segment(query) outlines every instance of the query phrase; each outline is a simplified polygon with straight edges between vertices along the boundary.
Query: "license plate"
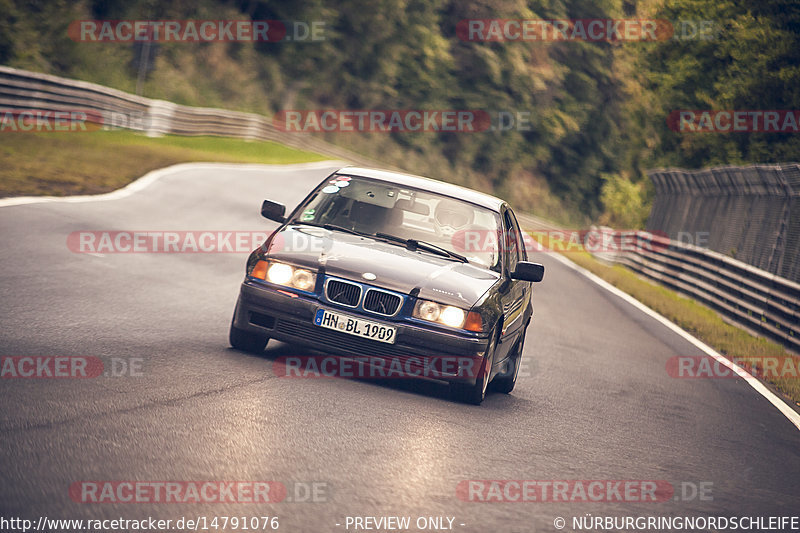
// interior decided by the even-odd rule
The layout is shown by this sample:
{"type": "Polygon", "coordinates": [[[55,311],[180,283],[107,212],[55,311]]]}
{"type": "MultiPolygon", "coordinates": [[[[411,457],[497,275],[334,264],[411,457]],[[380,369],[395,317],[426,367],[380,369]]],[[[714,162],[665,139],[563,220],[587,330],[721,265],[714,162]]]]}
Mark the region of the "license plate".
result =
{"type": "Polygon", "coordinates": [[[315,325],[353,335],[389,344],[394,344],[395,340],[396,328],[392,326],[388,326],[378,323],[322,309],[317,310],[314,320],[315,325]]]}

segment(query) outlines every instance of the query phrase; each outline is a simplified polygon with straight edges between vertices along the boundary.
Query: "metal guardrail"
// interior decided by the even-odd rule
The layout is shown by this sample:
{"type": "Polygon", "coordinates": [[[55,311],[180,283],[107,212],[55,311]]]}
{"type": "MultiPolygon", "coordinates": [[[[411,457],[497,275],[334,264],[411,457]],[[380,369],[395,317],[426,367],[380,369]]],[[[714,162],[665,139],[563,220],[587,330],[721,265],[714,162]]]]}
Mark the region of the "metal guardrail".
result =
{"type": "Polygon", "coordinates": [[[623,235],[603,227],[600,232],[612,233],[611,237],[617,244],[617,251],[605,251],[596,254],[599,258],[623,264],[637,273],[691,297],[715,309],[729,321],[754,333],[771,338],[794,350],[800,349],[800,284],[711,250],[693,245],[674,241],[667,238],[640,231],[623,235]]]}
{"type": "Polygon", "coordinates": [[[159,136],[169,134],[189,136],[216,136],[278,142],[296,148],[306,150],[368,166],[380,166],[379,163],[307,134],[283,132],[276,128],[268,118],[255,114],[218,109],[185,106],[161,100],[150,99],[92,83],[7,67],[0,65],[0,107],[4,112],[25,111],[55,112],[60,111],[84,111],[101,118],[102,125],[111,128],[121,128],[144,132],[149,136],[159,136]]]}

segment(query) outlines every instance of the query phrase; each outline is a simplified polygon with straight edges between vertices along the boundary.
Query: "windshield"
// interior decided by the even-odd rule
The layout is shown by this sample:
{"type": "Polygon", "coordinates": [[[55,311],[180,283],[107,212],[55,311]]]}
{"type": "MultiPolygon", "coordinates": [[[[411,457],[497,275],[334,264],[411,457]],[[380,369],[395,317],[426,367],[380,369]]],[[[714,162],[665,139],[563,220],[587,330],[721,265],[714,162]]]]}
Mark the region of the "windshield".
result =
{"type": "Polygon", "coordinates": [[[499,262],[498,246],[499,218],[495,212],[467,202],[422,190],[403,187],[380,181],[355,176],[335,175],[305,204],[292,221],[320,225],[329,224],[371,235],[385,234],[400,238],[426,242],[466,257],[469,262],[495,269],[499,262]]]}

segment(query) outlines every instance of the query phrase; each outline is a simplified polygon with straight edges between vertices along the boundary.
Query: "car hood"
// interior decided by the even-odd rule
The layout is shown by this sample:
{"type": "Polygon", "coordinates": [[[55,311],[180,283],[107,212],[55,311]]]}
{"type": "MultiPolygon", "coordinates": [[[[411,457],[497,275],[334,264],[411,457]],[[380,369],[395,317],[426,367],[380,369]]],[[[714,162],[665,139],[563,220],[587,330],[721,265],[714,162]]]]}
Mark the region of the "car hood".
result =
{"type": "Polygon", "coordinates": [[[309,268],[324,268],[326,274],[406,294],[410,293],[416,289],[420,298],[434,300],[444,304],[468,308],[475,304],[488,289],[499,280],[500,274],[485,268],[435,255],[424,251],[411,251],[401,246],[341,232],[308,226],[287,226],[278,232],[273,239],[268,253],[270,258],[309,268]],[[368,280],[362,277],[365,272],[375,275],[375,280],[368,280]]]}

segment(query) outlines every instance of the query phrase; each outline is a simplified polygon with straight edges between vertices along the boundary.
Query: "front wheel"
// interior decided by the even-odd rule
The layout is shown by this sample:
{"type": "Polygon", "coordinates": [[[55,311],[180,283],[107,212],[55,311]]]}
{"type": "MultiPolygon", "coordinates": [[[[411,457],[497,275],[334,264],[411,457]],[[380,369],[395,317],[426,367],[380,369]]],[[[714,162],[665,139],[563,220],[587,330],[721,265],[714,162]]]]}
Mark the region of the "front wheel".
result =
{"type": "Polygon", "coordinates": [[[450,390],[453,398],[463,402],[475,405],[480,405],[485,398],[489,382],[489,378],[496,345],[497,334],[493,333],[490,338],[491,339],[484,358],[481,367],[478,371],[475,384],[453,383],[450,384],[450,390]]]}
{"type": "Polygon", "coordinates": [[[267,336],[260,335],[243,330],[235,327],[233,323],[230,325],[229,340],[231,346],[236,349],[252,353],[258,353],[263,352],[269,340],[267,336]]]}
{"type": "Polygon", "coordinates": [[[513,352],[510,356],[512,359],[510,367],[506,372],[495,377],[492,383],[492,390],[502,393],[507,394],[513,391],[519,373],[523,351],[525,335],[524,330],[513,352]]]}
{"type": "Polygon", "coordinates": [[[472,385],[460,383],[451,383],[450,388],[452,396],[459,401],[475,405],[480,405],[485,398],[489,380],[489,356],[484,358],[484,362],[477,378],[476,383],[472,385]]]}

